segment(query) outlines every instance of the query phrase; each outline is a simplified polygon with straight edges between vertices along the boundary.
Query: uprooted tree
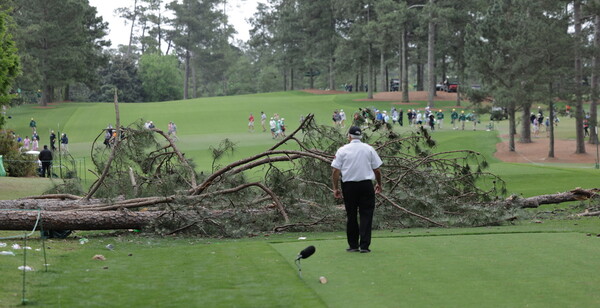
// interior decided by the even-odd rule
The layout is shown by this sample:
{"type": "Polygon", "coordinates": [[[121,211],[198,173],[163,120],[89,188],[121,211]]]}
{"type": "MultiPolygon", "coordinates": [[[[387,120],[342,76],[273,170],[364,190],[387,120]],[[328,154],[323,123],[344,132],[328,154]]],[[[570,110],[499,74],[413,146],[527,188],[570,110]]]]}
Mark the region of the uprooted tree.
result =
{"type": "MultiPolygon", "coordinates": [[[[116,137],[104,144],[99,142],[106,132],[101,132],[93,143],[91,151],[98,178],[84,197],[63,191],[68,187],[79,187],[66,182],[65,187],[57,187],[54,194],[0,202],[0,209],[31,209],[37,211],[0,211],[0,229],[11,230],[31,229],[38,217],[42,218],[42,228],[49,230],[87,230],[143,228],[162,234],[185,233],[212,236],[244,236],[270,231],[297,230],[314,230],[327,231],[343,229],[345,218],[342,201],[334,199],[330,186],[331,162],[336,150],[347,141],[344,131],[334,127],[318,125],[310,113],[297,129],[264,152],[221,166],[220,161],[229,153],[235,151],[235,144],[228,140],[211,149],[213,160],[212,169],[198,173],[193,162],[186,158],[168,134],[158,129],[147,129],[140,120],[126,127],[117,125],[116,137]]],[[[487,164],[480,154],[469,150],[442,152],[434,152],[435,142],[424,128],[403,136],[392,131],[389,126],[374,119],[367,110],[365,114],[370,125],[365,127],[363,141],[372,144],[383,160],[382,173],[385,191],[378,195],[374,228],[394,228],[440,226],[479,226],[499,224],[519,217],[522,208],[535,207],[543,204],[596,198],[596,191],[581,190],[563,194],[528,198],[504,197],[506,193],[504,183],[499,177],[485,171],[487,164]]]]}

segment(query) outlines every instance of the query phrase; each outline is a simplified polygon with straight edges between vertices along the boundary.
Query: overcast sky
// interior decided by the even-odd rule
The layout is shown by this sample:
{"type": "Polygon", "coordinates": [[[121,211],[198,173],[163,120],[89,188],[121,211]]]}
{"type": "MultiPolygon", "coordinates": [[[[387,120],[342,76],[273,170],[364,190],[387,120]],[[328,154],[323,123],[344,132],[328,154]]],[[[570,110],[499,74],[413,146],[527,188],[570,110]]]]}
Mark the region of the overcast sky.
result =
{"type": "MultiPolygon", "coordinates": [[[[130,25],[125,24],[125,20],[115,15],[114,10],[121,7],[132,7],[135,0],[89,0],[90,5],[96,7],[98,12],[109,25],[109,33],[108,38],[111,40],[113,48],[120,44],[127,45],[129,38],[130,25]]],[[[256,10],[256,7],[259,2],[265,3],[267,0],[228,0],[226,10],[229,17],[229,23],[233,25],[238,33],[234,38],[245,41],[248,40],[250,27],[246,20],[252,16],[256,10]]]]}

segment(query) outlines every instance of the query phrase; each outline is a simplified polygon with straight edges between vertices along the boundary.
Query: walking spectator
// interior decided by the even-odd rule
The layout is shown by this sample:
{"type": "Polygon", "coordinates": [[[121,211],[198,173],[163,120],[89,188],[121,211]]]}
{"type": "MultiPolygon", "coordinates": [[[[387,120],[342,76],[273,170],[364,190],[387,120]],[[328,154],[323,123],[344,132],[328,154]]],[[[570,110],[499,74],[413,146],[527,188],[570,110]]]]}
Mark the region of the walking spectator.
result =
{"type": "Polygon", "coordinates": [[[23,147],[27,152],[30,148],[31,140],[30,141],[29,136],[26,136],[26,137],[23,142],[24,143],[23,147]]]}
{"type": "Polygon", "coordinates": [[[41,162],[42,166],[42,176],[45,177],[51,177],[51,168],[53,157],[52,152],[49,150],[47,145],[44,145],[44,149],[42,150],[38,156],[38,158],[41,162]]]}
{"type": "Polygon", "coordinates": [[[56,139],[57,137],[53,130],[51,130],[50,136],[51,150],[54,151],[56,150],[56,139]]]}
{"type": "Polygon", "coordinates": [[[265,113],[262,110],[261,112],[261,123],[263,131],[264,133],[266,130],[266,125],[265,127],[267,117],[265,113]]]}
{"type": "Polygon", "coordinates": [[[343,109],[341,109],[339,113],[340,120],[340,124],[342,128],[345,128],[346,115],[343,109]]]}
{"type": "Polygon", "coordinates": [[[466,115],[464,113],[464,109],[458,117],[458,120],[461,124],[461,129],[464,130],[466,119],[466,115]]]}
{"type": "Polygon", "coordinates": [[[442,127],[444,116],[444,114],[440,108],[439,110],[436,114],[437,124],[438,124],[438,128],[441,129],[442,127]]]}
{"type": "Polygon", "coordinates": [[[248,120],[248,129],[251,133],[252,132],[254,131],[254,117],[252,113],[251,112],[248,120]]]}
{"type": "Polygon", "coordinates": [[[428,123],[430,127],[430,128],[432,131],[435,130],[435,115],[434,117],[433,113],[430,113],[428,117],[428,123]]]}
{"type": "Polygon", "coordinates": [[[65,153],[68,153],[68,143],[69,141],[67,136],[64,132],[61,136],[61,151],[65,153]]]}
{"type": "Polygon", "coordinates": [[[399,109],[398,116],[398,121],[401,127],[402,125],[403,127],[403,110],[401,109],[399,109]]]}
{"type": "Polygon", "coordinates": [[[286,130],[285,123],[284,124],[285,119],[284,118],[280,118],[282,119],[279,121],[280,126],[281,134],[282,137],[286,137],[285,130],[286,130]]]}
{"type": "Polygon", "coordinates": [[[459,116],[457,112],[456,113],[456,109],[452,109],[451,118],[451,124],[453,125],[453,129],[456,130],[457,128],[457,123],[459,116]]]}
{"type": "Polygon", "coordinates": [[[274,117],[271,117],[269,124],[270,124],[270,128],[272,135],[272,139],[275,139],[276,137],[276,120],[275,122],[274,117]]]}
{"type": "Polygon", "coordinates": [[[168,136],[170,136],[171,137],[173,141],[178,141],[177,132],[177,128],[176,124],[172,121],[170,121],[168,125],[168,136]]]}
{"type": "Polygon", "coordinates": [[[32,129],[32,133],[35,133],[37,128],[37,125],[35,120],[33,119],[35,118],[31,118],[31,120],[29,124],[30,128],[32,129]]]}
{"type": "Polygon", "coordinates": [[[37,151],[39,148],[39,139],[37,138],[32,138],[32,149],[33,151],[37,151]]]}

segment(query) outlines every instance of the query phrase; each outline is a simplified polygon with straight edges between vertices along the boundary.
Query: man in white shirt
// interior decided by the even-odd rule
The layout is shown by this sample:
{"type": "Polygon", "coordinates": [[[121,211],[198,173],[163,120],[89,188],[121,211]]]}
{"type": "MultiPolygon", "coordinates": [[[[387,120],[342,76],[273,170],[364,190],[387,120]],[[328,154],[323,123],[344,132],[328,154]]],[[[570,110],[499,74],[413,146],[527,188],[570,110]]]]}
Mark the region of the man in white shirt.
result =
{"type": "Polygon", "coordinates": [[[354,126],[349,129],[348,137],[349,143],[343,146],[338,150],[332,163],[332,178],[334,198],[343,198],[347,214],[347,238],[349,246],[347,252],[357,252],[366,253],[370,252],[371,232],[373,216],[375,205],[375,194],[382,191],[381,173],[379,169],[383,162],[375,150],[370,145],[361,142],[362,132],[359,127],[354,126]],[[338,189],[341,175],[342,190],[338,189]],[[372,180],[377,180],[374,189],[372,180]],[[357,219],[360,214],[360,225],[357,219]]]}

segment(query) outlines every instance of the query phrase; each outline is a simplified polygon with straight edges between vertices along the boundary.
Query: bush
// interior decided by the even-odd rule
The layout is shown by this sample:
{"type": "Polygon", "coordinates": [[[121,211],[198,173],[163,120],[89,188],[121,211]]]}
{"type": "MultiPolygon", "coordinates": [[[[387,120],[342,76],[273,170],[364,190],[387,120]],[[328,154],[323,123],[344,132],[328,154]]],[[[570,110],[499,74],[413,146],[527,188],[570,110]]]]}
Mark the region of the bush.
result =
{"type": "Polygon", "coordinates": [[[37,157],[21,153],[19,150],[20,145],[13,136],[13,132],[8,130],[0,133],[0,153],[3,157],[4,167],[8,175],[13,177],[36,176],[37,157]]]}

